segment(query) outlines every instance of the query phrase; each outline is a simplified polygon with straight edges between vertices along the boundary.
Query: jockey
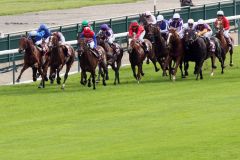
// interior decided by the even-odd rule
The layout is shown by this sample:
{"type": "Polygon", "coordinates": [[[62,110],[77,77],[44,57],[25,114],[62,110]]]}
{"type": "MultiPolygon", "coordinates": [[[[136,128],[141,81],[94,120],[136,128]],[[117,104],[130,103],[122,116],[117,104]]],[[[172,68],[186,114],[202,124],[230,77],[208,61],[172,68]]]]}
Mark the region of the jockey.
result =
{"type": "Polygon", "coordinates": [[[146,11],[145,13],[147,24],[156,24],[157,20],[156,22],[156,17],[153,15],[152,14],[150,11],[146,11]]]}
{"type": "Polygon", "coordinates": [[[92,31],[93,29],[87,20],[83,20],[81,24],[81,27],[78,32],[81,34],[83,31],[85,27],[89,27],[92,31]]]}
{"type": "Polygon", "coordinates": [[[203,19],[199,19],[197,24],[195,28],[197,32],[198,37],[199,36],[203,36],[209,39],[210,39],[210,38],[212,35],[212,31],[211,27],[207,24],[205,23],[203,19]]]}
{"type": "Polygon", "coordinates": [[[145,31],[143,26],[139,25],[137,21],[133,21],[130,25],[129,30],[129,35],[128,33],[129,38],[134,38],[140,41],[143,47],[145,53],[148,53],[149,51],[147,46],[143,38],[144,38],[146,32],[145,31]]]}
{"type": "Polygon", "coordinates": [[[51,34],[50,30],[48,28],[45,24],[41,24],[37,31],[33,31],[29,32],[28,37],[32,39],[34,44],[35,44],[40,51],[43,51],[42,43],[44,38],[46,43],[47,42],[49,37],[51,34]]]}
{"type": "Polygon", "coordinates": [[[212,35],[212,30],[210,26],[206,23],[205,23],[203,19],[199,19],[197,24],[195,28],[198,36],[202,36],[205,37],[205,38],[208,42],[210,45],[209,44],[209,48],[213,53],[215,50],[215,45],[210,39],[212,35]]]}
{"type": "Polygon", "coordinates": [[[60,32],[53,32],[52,35],[56,35],[58,38],[60,45],[64,45],[65,43],[65,39],[64,35],[60,32]]]}
{"type": "Polygon", "coordinates": [[[224,30],[224,37],[226,38],[227,42],[230,46],[232,45],[232,41],[229,34],[230,26],[229,20],[224,16],[224,12],[222,11],[218,11],[217,14],[217,18],[214,25],[215,25],[215,28],[219,28],[220,27],[219,24],[222,24],[222,26],[224,30]]]}
{"type": "Polygon", "coordinates": [[[166,37],[168,33],[168,26],[169,28],[167,20],[164,19],[163,15],[158,15],[157,18],[157,26],[158,26],[163,37],[166,37]]]}
{"type": "Polygon", "coordinates": [[[181,17],[180,19],[180,14],[179,13],[175,13],[173,16],[173,18],[169,20],[169,27],[171,27],[177,29],[177,32],[180,33],[182,29],[183,25],[183,21],[181,17]]]}
{"type": "Polygon", "coordinates": [[[196,21],[195,23],[193,19],[188,19],[188,23],[185,23],[183,26],[183,28],[181,32],[180,33],[180,37],[183,38],[184,34],[185,31],[189,29],[191,29],[195,31],[197,23],[196,25],[196,21]]]}
{"type": "Polygon", "coordinates": [[[116,53],[118,52],[116,51],[117,49],[116,45],[114,43],[115,37],[113,32],[111,28],[106,24],[102,24],[100,27],[100,31],[99,31],[98,35],[102,35],[106,38],[105,39],[113,49],[115,54],[116,53]]]}
{"type": "Polygon", "coordinates": [[[97,43],[97,42],[95,34],[91,29],[90,27],[85,27],[83,31],[80,36],[80,38],[86,38],[87,42],[89,46],[94,52],[98,59],[99,57],[100,59],[100,56],[97,50],[96,51],[97,43]]]}
{"type": "Polygon", "coordinates": [[[60,32],[53,32],[52,35],[56,35],[58,37],[59,43],[62,47],[63,45],[63,50],[66,57],[69,57],[68,51],[68,47],[69,46],[65,45],[65,39],[64,35],[60,32]]]}

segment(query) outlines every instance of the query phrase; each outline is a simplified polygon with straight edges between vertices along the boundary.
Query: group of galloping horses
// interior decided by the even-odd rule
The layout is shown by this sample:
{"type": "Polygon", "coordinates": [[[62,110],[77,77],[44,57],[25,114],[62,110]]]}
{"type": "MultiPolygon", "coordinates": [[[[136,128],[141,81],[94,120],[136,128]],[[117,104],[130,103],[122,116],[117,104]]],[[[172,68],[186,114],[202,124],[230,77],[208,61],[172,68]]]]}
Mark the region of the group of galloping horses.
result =
{"type": "Polygon", "coordinates": [[[42,46],[43,49],[41,50],[34,44],[32,39],[26,36],[22,36],[19,42],[19,53],[24,52],[24,64],[19,76],[15,82],[20,82],[20,79],[23,73],[27,68],[31,67],[33,72],[33,81],[36,81],[38,76],[41,76],[41,81],[38,88],[45,88],[45,81],[50,80],[50,83],[53,84],[56,77],[57,84],[61,84],[60,72],[66,64],[66,71],[64,77],[64,81],[61,87],[63,90],[65,87],[65,83],[68,77],[68,74],[75,59],[75,53],[77,52],[78,57],[81,69],[81,79],[80,83],[85,86],[87,83],[90,88],[93,84],[93,89],[95,89],[96,79],[96,69],[98,66],[99,72],[98,80],[101,74],[103,85],[107,85],[105,81],[109,79],[108,74],[108,65],[111,66],[115,73],[115,79],[114,84],[120,83],[119,72],[123,55],[123,49],[119,45],[115,45],[119,48],[117,53],[114,53],[114,50],[110,46],[104,39],[104,37],[98,37],[98,45],[96,49],[101,57],[97,57],[95,52],[89,47],[88,43],[88,39],[84,38],[78,38],[78,46],[76,52],[71,45],[67,44],[60,44],[60,38],[55,31],[49,38],[48,42],[43,41],[42,46]],[[91,74],[87,80],[86,72],[90,72],[91,74]],[[47,76],[48,68],[50,68],[49,78],[47,76]]]}
{"type": "MultiPolygon", "coordinates": [[[[224,37],[222,28],[219,28],[212,40],[215,44],[216,48],[215,53],[208,50],[210,44],[202,37],[198,37],[193,30],[190,29],[185,31],[183,39],[181,40],[175,28],[170,28],[168,36],[164,38],[161,34],[160,29],[155,25],[147,24],[144,15],[140,15],[140,21],[146,30],[145,41],[149,49],[149,53],[145,54],[141,44],[135,39],[131,39],[128,46],[129,58],[134,76],[138,82],[144,74],[142,66],[146,58],[151,60],[154,66],[156,72],[158,72],[157,62],[161,67],[163,76],[169,75],[170,79],[175,80],[178,67],[180,67],[182,78],[185,78],[188,74],[189,61],[195,62],[194,74],[196,75],[196,79],[203,78],[202,69],[203,64],[206,59],[211,58],[212,62],[212,75],[215,68],[215,61],[216,56],[221,64],[222,73],[224,73],[224,64],[227,52],[230,51],[230,65],[233,65],[232,61],[233,47],[228,45],[224,37]],[[138,69],[136,73],[136,65],[138,69]]],[[[38,88],[45,88],[45,81],[48,81],[47,72],[49,67],[50,69],[49,79],[51,84],[53,84],[56,76],[57,84],[61,84],[60,72],[65,64],[66,66],[66,70],[61,88],[64,89],[68,74],[75,59],[75,53],[77,53],[81,69],[81,78],[80,83],[89,87],[93,86],[94,90],[96,87],[96,78],[97,78],[99,82],[101,76],[104,87],[109,78],[108,73],[108,65],[111,66],[115,73],[115,77],[114,84],[120,83],[119,72],[123,55],[123,50],[117,43],[118,50],[117,54],[105,40],[105,37],[98,36],[97,39],[98,45],[96,49],[101,57],[97,57],[93,50],[88,45],[88,39],[82,38],[78,38],[76,52],[70,44],[60,44],[60,39],[55,31],[50,37],[48,42],[42,44],[43,52],[36,47],[31,39],[25,36],[22,36],[19,43],[19,53],[24,52],[24,65],[19,76],[16,81],[19,82],[23,72],[28,68],[31,67],[33,72],[33,81],[36,81],[38,76],[41,76],[41,81],[38,88]],[[87,72],[91,72],[89,78],[87,78],[87,72]],[[98,77],[96,77],[96,72],[97,67],[98,69],[98,77]]]]}
{"type": "Polygon", "coordinates": [[[163,72],[162,76],[166,76],[169,74],[170,79],[176,80],[176,75],[178,67],[180,68],[182,78],[188,76],[189,61],[195,62],[195,66],[194,73],[196,75],[196,79],[203,79],[202,70],[203,64],[206,59],[211,58],[212,66],[212,70],[211,75],[213,76],[215,68],[216,70],[215,60],[217,57],[221,65],[221,72],[223,75],[225,64],[226,54],[230,51],[230,66],[234,65],[232,59],[233,49],[233,45],[229,46],[224,36],[222,27],[219,27],[216,32],[215,36],[211,37],[211,41],[215,44],[215,51],[209,49],[211,44],[203,37],[197,35],[194,30],[190,29],[185,30],[183,38],[181,39],[177,32],[175,28],[169,28],[169,32],[166,37],[162,36],[159,28],[155,25],[151,24],[147,24],[147,22],[144,15],[140,15],[140,22],[144,27],[146,32],[145,37],[145,42],[149,48],[149,54],[146,55],[140,44],[137,40],[131,40],[130,44],[129,57],[134,77],[139,82],[141,78],[144,74],[142,67],[144,61],[147,56],[147,62],[150,58],[154,66],[156,72],[160,70],[156,65],[157,61],[159,63],[163,72]],[[138,69],[136,74],[136,65],[138,69]]]}

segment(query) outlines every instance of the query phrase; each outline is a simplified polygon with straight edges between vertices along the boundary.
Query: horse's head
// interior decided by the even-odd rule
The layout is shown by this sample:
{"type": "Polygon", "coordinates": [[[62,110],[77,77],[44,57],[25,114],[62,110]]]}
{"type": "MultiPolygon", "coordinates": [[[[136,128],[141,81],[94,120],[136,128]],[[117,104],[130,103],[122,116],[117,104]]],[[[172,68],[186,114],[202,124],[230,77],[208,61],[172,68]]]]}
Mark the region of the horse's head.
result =
{"type": "Polygon", "coordinates": [[[78,41],[78,48],[77,52],[80,54],[82,54],[85,50],[89,48],[87,44],[87,42],[85,38],[79,38],[78,41]]]}
{"type": "Polygon", "coordinates": [[[145,25],[143,26],[147,25],[146,15],[145,14],[141,14],[140,13],[139,18],[140,25],[145,25]]]}
{"type": "Polygon", "coordinates": [[[144,27],[146,32],[145,37],[151,41],[153,43],[155,41],[155,37],[157,37],[161,36],[160,31],[156,26],[152,24],[149,24],[144,27]]]}
{"type": "Polygon", "coordinates": [[[167,44],[168,46],[173,43],[177,40],[181,39],[180,38],[178,34],[176,29],[174,28],[169,28],[169,32],[167,40],[167,44]]]}
{"type": "Polygon", "coordinates": [[[19,52],[20,53],[21,53],[25,51],[29,46],[29,40],[26,36],[22,36],[20,39],[19,44],[19,50],[18,48],[19,52]]]}
{"type": "Polygon", "coordinates": [[[188,45],[192,43],[196,40],[197,37],[195,31],[191,29],[186,29],[184,32],[184,37],[183,38],[184,42],[188,45]]]}
{"type": "Polygon", "coordinates": [[[52,34],[49,38],[48,45],[50,49],[54,48],[59,46],[59,40],[58,36],[57,36],[54,34],[52,34]]]}

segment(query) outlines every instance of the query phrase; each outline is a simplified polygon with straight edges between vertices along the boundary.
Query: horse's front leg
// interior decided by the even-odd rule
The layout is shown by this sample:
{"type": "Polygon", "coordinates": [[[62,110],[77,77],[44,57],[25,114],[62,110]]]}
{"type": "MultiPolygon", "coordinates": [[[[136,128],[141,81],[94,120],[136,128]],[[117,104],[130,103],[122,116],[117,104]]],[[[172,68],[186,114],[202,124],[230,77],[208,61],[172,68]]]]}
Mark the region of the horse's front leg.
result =
{"type": "Polygon", "coordinates": [[[38,88],[45,88],[45,77],[41,67],[41,65],[39,65],[37,69],[39,73],[40,74],[42,79],[40,83],[38,88]]]}
{"type": "Polygon", "coordinates": [[[138,70],[137,77],[138,85],[140,83],[141,77],[141,73],[143,72],[142,69],[142,63],[138,65],[138,70]]]}
{"type": "Polygon", "coordinates": [[[157,61],[156,56],[152,53],[153,54],[149,55],[149,57],[153,64],[155,69],[155,72],[158,72],[159,71],[159,67],[158,69],[156,63],[157,61]]]}
{"type": "Polygon", "coordinates": [[[176,79],[176,75],[179,64],[180,66],[181,58],[177,58],[176,62],[173,73],[173,81],[177,80],[176,79]]]}
{"type": "MultiPolygon", "coordinates": [[[[169,55],[168,55],[164,63],[163,72],[163,76],[167,76],[167,75],[166,71],[168,66],[170,66],[171,66],[170,63],[172,59],[169,55]]],[[[169,67],[169,73],[170,75],[171,68],[169,67]]]]}
{"type": "Polygon", "coordinates": [[[233,62],[232,58],[233,52],[233,46],[231,46],[229,51],[230,53],[230,66],[233,66],[233,62]]]}
{"type": "Polygon", "coordinates": [[[66,64],[66,71],[64,77],[64,81],[61,88],[62,89],[66,88],[65,87],[65,83],[68,77],[68,74],[70,70],[72,64],[66,64]]]}
{"type": "Polygon", "coordinates": [[[29,66],[26,65],[25,64],[21,70],[20,74],[17,79],[16,81],[17,83],[20,82],[21,77],[23,73],[29,66]]]}
{"type": "Polygon", "coordinates": [[[60,68],[58,68],[57,71],[57,84],[61,85],[59,84],[61,84],[60,72],[60,68]]]}
{"type": "Polygon", "coordinates": [[[94,91],[96,88],[95,84],[96,86],[95,79],[95,72],[94,70],[91,74],[93,86],[94,91]]]}
{"type": "Polygon", "coordinates": [[[137,80],[136,70],[135,65],[131,64],[131,66],[134,78],[137,80]]]}

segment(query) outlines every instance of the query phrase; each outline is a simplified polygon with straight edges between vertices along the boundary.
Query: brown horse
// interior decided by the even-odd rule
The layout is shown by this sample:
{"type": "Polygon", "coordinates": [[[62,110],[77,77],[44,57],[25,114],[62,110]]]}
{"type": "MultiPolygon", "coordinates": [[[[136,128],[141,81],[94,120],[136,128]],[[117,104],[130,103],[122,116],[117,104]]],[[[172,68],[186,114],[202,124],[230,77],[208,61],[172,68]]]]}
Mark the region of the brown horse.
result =
{"type": "Polygon", "coordinates": [[[100,59],[96,57],[96,53],[92,53],[95,52],[88,46],[87,41],[85,38],[82,38],[78,39],[78,56],[81,69],[81,79],[80,83],[83,85],[86,85],[87,81],[87,76],[86,72],[90,72],[92,74],[89,76],[88,83],[88,87],[91,87],[91,81],[92,79],[93,89],[96,89],[95,84],[96,86],[95,73],[96,68],[99,64],[100,72],[102,77],[103,85],[106,86],[106,84],[105,80],[107,71],[106,58],[106,54],[104,50],[101,46],[97,46],[96,50],[97,50],[100,55],[101,58],[100,59]]]}
{"type": "Polygon", "coordinates": [[[168,54],[168,49],[165,41],[161,34],[160,29],[157,27],[151,24],[147,25],[146,24],[145,29],[146,33],[145,38],[151,41],[153,49],[154,54],[156,58],[162,69],[162,71],[164,67],[164,63],[168,54]]]}
{"type": "MultiPolygon", "coordinates": [[[[223,63],[225,62],[226,56],[227,53],[230,52],[230,66],[233,66],[233,62],[232,58],[233,52],[233,45],[229,46],[225,37],[224,36],[224,31],[222,26],[221,26],[217,29],[216,36],[220,41],[221,47],[223,51],[222,60],[223,58],[223,63]]],[[[232,42],[234,42],[232,37],[230,37],[232,42]]]]}
{"type": "Polygon", "coordinates": [[[19,76],[18,77],[16,81],[16,82],[20,82],[21,77],[23,73],[27,68],[31,67],[33,72],[33,81],[36,81],[37,79],[37,70],[41,76],[42,80],[39,86],[39,88],[44,88],[45,86],[45,82],[44,78],[45,76],[42,70],[41,61],[41,54],[37,48],[35,46],[31,40],[24,36],[22,36],[19,42],[19,53],[25,52],[24,57],[24,64],[19,76]]]}
{"type": "Polygon", "coordinates": [[[166,70],[168,65],[169,67],[169,72],[170,78],[171,80],[171,75],[174,77],[172,78],[175,82],[176,78],[176,75],[178,66],[180,65],[180,66],[182,77],[184,76],[182,70],[182,62],[184,55],[182,40],[180,38],[175,28],[171,28],[170,27],[167,41],[167,45],[169,49],[169,53],[166,59],[164,66],[164,74],[166,74],[166,70]],[[174,62],[175,66],[172,66],[172,61],[174,62]]]}
{"type": "Polygon", "coordinates": [[[68,77],[68,74],[72,65],[74,61],[75,55],[74,49],[69,45],[61,45],[57,36],[53,35],[52,35],[49,40],[50,54],[50,77],[51,84],[53,84],[56,74],[57,74],[57,84],[61,84],[60,72],[65,64],[66,66],[66,71],[64,77],[64,81],[61,88],[64,89],[65,87],[65,83],[68,77]],[[65,52],[64,54],[66,46],[68,49],[68,53],[66,53],[65,52]],[[69,54],[68,55],[67,58],[65,54],[69,54]]]}
{"type": "MultiPolygon", "coordinates": [[[[144,76],[143,69],[142,70],[143,61],[144,61],[146,57],[146,53],[144,53],[144,51],[139,41],[135,39],[132,39],[130,42],[130,48],[128,49],[129,55],[129,60],[131,64],[132,72],[133,70],[133,75],[139,83],[142,75],[143,76],[144,76]],[[139,67],[138,68],[138,71],[136,75],[136,70],[135,66],[139,67]]],[[[149,53],[153,52],[152,51],[152,45],[150,41],[146,39],[145,38],[145,42],[149,49],[149,53]]]]}
{"type": "MultiPolygon", "coordinates": [[[[101,37],[100,34],[97,38],[98,45],[102,46],[104,49],[106,53],[107,61],[107,65],[110,65],[114,71],[115,72],[115,76],[114,85],[116,85],[118,81],[118,84],[120,84],[119,70],[121,66],[121,62],[123,55],[123,49],[117,44],[115,44],[117,47],[118,52],[116,53],[115,53],[114,52],[113,48],[110,46],[108,42],[106,42],[104,37],[101,37]],[[115,57],[116,56],[115,58],[114,55],[115,54],[115,57]]],[[[100,78],[100,73],[99,71],[98,78],[99,80],[100,78]]]]}

